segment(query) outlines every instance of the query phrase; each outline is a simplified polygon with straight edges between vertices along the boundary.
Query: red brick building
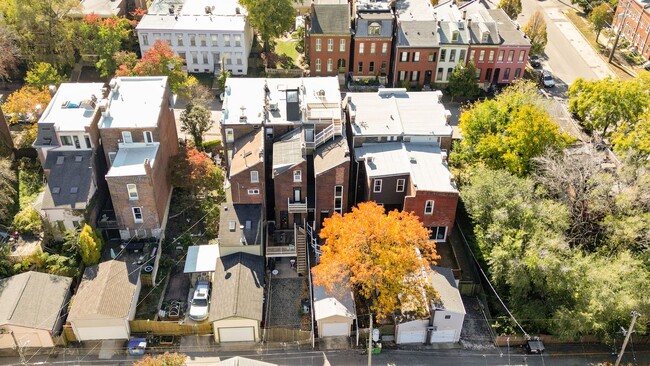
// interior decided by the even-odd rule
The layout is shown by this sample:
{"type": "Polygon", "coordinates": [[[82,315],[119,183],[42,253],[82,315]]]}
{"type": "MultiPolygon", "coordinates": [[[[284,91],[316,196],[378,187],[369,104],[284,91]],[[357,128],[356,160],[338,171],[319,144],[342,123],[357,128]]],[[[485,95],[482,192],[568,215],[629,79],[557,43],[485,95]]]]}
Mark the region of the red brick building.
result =
{"type": "Polygon", "coordinates": [[[394,18],[392,12],[383,10],[375,11],[370,11],[365,10],[358,10],[355,20],[354,51],[353,49],[351,74],[355,78],[365,79],[370,78],[380,77],[385,80],[390,72],[390,67],[392,43],[393,38],[392,34],[394,18]]]}
{"type": "Polygon", "coordinates": [[[235,141],[230,167],[228,171],[228,178],[233,204],[259,204],[264,206],[265,202],[265,181],[264,148],[263,133],[261,129],[257,129],[235,141]]]}
{"type": "Polygon", "coordinates": [[[337,212],[341,214],[348,212],[349,205],[350,171],[351,158],[347,141],[344,136],[339,136],[329,140],[315,149],[313,157],[314,163],[315,204],[314,208],[316,225],[317,230],[322,227],[323,220],[337,212]]]}
{"type": "Polygon", "coordinates": [[[393,85],[401,85],[404,83],[411,85],[426,85],[431,84],[434,80],[437,66],[438,54],[439,49],[437,35],[430,30],[436,29],[436,22],[432,21],[403,21],[398,23],[395,58],[393,59],[394,69],[393,85]]]}
{"type": "Polygon", "coordinates": [[[616,13],[614,17],[613,26],[617,32],[622,26],[621,37],[629,42],[631,47],[633,47],[648,60],[650,60],[650,2],[647,0],[620,0],[616,9],[616,13]]]}
{"type": "Polygon", "coordinates": [[[273,144],[273,186],[275,194],[275,203],[274,207],[276,222],[276,227],[282,229],[292,228],[294,224],[301,225],[307,217],[307,184],[308,180],[307,169],[307,162],[305,154],[303,132],[301,129],[296,129],[283,136],[273,144]]]}
{"type": "Polygon", "coordinates": [[[349,67],[351,39],[351,23],[349,6],[346,2],[345,4],[321,5],[313,4],[311,8],[311,15],[309,28],[306,33],[310,63],[309,67],[311,76],[331,76],[347,72],[349,67]]]}

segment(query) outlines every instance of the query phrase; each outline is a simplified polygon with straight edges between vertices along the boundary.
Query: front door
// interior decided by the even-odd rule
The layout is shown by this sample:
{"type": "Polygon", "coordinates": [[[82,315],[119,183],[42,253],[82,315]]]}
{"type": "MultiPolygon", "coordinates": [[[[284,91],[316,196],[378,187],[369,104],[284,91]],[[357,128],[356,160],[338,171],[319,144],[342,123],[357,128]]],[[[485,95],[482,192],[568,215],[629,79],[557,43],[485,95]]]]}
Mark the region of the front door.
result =
{"type": "Polygon", "coordinates": [[[427,85],[431,83],[432,73],[432,71],[431,70],[427,70],[425,73],[424,81],[424,85],[427,85]]]}
{"type": "Polygon", "coordinates": [[[299,187],[294,187],[294,202],[296,203],[301,202],[301,188],[299,187]]]}

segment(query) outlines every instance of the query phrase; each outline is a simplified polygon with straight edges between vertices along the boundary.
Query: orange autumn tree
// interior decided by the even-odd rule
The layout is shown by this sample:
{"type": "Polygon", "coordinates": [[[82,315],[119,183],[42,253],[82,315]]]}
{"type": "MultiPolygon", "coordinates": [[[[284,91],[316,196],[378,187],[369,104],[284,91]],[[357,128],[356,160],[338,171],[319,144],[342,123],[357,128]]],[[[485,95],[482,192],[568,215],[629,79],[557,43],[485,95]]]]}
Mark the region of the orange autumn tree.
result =
{"type": "Polygon", "coordinates": [[[336,213],[325,221],[319,237],[325,239],[319,264],[312,269],[313,280],[316,285],[323,286],[330,292],[347,281],[356,292],[370,303],[370,311],[380,319],[389,317],[397,311],[412,311],[418,315],[428,314],[426,297],[434,299],[437,295],[427,279],[424,269],[435,263],[438,258],[434,241],[429,241],[429,230],[424,228],[416,216],[407,212],[391,211],[386,214],[384,208],[373,202],[361,203],[350,212],[342,216],[336,213]]]}
{"type": "Polygon", "coordinates": [[[176,187],[185,188],[196,194],[208,191],[221,191],[223,183],[223,174],[206,153],[199,151],[193,146],[182,147],[179,153],[171,158],[170,162],[171,178],[172,184],[176,187]]]}

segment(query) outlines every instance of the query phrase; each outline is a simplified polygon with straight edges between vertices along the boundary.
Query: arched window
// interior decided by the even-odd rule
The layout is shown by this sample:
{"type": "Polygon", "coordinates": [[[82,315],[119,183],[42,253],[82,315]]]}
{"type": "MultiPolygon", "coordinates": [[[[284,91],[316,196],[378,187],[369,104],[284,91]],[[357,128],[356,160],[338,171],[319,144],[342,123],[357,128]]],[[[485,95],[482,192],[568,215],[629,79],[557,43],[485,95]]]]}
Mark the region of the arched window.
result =
{"type": "Polygon", "coordinates": [[[370,24],[368,28],[368,34],[371,35],[380,35],[381,31],[381,26],[379,23],[375,22],[374,22],[370,24]]]}

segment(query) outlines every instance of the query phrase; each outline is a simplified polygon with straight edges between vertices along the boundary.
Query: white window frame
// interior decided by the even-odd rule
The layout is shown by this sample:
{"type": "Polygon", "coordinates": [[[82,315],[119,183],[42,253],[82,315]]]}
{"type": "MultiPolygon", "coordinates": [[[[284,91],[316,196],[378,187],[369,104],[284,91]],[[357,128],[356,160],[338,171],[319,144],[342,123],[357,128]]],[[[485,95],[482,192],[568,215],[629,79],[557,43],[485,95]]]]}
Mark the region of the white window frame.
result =
{"type": "Polygon", "coordinates": [[[127,184],[127,190],[129,198],[129,200],[137,200],[140,198],[139,197],[136,184],[127,184]]]}
{"type": "Polygon", "coordinates": [[[133,143],[132,135],[130,131],[122,131],[122,137],[123,143],[133,143]]]}
{"type": "Polygon", "coordinates": [[[248,189],[247,191],[248,195],[259,195],[259,189],[248,189]]]}
{"type": "Polygon", "coordinates": [[[373,184],[373,193],[381,193],[382,189],[383,182],[382,179],[374,179],[373,184]]]}
{"type": "Polygon", "coordinates": [[[382,42],[382,54],[386,54],[388,49],[388,43],[384,42],[383,44],[382,42]]]}
{"type": "Polygon", "coordinates": [[[152,131],[144,131],[143,134],[144,139],[145,143],[153,143],[153,136],[152,131]]]}
{"type": "Polygon", "coordinates": [[[218,35],[216,34],[211,34],[210,37],[211,41],[211,45],[214,47],[218,46],[218,35]]]}
{"type": "Polygon", "coordinates": [[[241,35],[237,34],[234,35],[235,47],[241,47],[241,35]]]}
{"type": "Polygon", "coordinates": [[[301,170],[297,170],[293,171],[293,182],[302,182],[302,174],[301,170]]]}
{"type": "Polygon", "coordinates": [[[405,179],[397,179],[396,188],[396,192],[404,192],[405,188],[405,179]]]}
{"type": "Polygon", "coordinates": [[[424,214],[427,215],[431,215],[433,214],[434,206],[434,200],[427,200],[425,203],[424,210],[424,214]]]}
{"type": "Polygon", "coordinates": [[[343,186],[341,185],[336,185],[334,188],[334,205],[333,207],[335,212],[337,212],[342,215],[343,194],[343,186]],[[337,190],[340,190],[340,196],[338,193],[337,195],[337,190]],[[339,204],[337,208],[337,199],[339,200],[339,204]]]}
{"type": "Polygon", "coordinates": [[[322,40],[320,39],[316,39],[315,42],[315,51],[317,52],[321,52],[322,48],[322,40]]]}
{"type": "Polygon", "coordinates": [[[359,54],[363,54],[364,52],[364,44],[365,43],[361,42],[359,44],[359,54]]]}
{"type": "Polygon", "coordinates": [[[60,135],[61,145],[66,146],[74,146],[72,136],[66,135],[60,135]]]}
{"type": "Polygon", "coordinates": [[[142,39],[143,45],[148,46],[149,44],[148,38],[148,34],[142,34],[142,39]]]}
{"type": "Polygon", "coordinates": [[[375,54],[376,50],[376,43],[372,42],[370,45],[370,52],[371,54],[375,54]]]}
{"type": "Polygon", "coordinates": [[[316,59],[316,63],[315,68],[316,72],[321,72],[321,61],[318,57],[318,59],[316,59]]]}
{"type": "Polygon", "coordinates": [[[331,58],[327,60],[327,72],[332,72],[333,70],[333,62],[331,58]]]}
{"type": "Polygon", "coordinates": [[[144,219],[141,207],[132,207],[132,211],[133,217],[135,223],[143,223],[144,221],[144,219]],[[138,219],[137,217],[139,214],[140,218],[138,219]]]}
{"type": "Polygon", "coordinates": [[[345,52],[346,46],[346,40],[344,39],[340,39],[340,43],[339,50],[341,52],[345,52]]]}
{"type": "Polygon", "coordinates": [[[226,138],[226,142],[233,142],[234,140],[234,130],[231,128],[226,128],[225,130],[226,138]]]}
{"type": "Polygon", "coordinates": [[[334,43],[333,39],[329,38],[331,39],[328,39],[327,50],[329,52],[333,52],[334,47],[334,43]]]}
{"type": "Polygon", "coordinates": [[[448,229],[446,226],[432,226],[434,227],[429,227],[429,230],[431,230],[430,240],[432,240],[438,242],[445,242],[446,240],[448,229]],[[438,235],[440,228],[444,229],[444,234],[442,238],[443,239],[438,239],[438,235]]]}
{"type": "Polygon", "coordinates": [[[418,51],[414,52],[413,58],[413,62],[419,62],[420,60],[420,53],[421,52],[418,51]]]}
{"type": "Polygon", "coordinates": [[[189,34],[190,44],[190,46],[196,46],[196,34],[189,34]]]}
{"type": "Polygon", "coordinates": [[[255,170],[256,171],[251,171],[250,174],[251,183],[259,183],[259,172],[255,170]]]}
{"type": "Polygon", "coordinates": [[[206,34],[199,34],[199,38],[200,46],[202,47],[206,47],[207,45],[207,38],[206,34]]]}

